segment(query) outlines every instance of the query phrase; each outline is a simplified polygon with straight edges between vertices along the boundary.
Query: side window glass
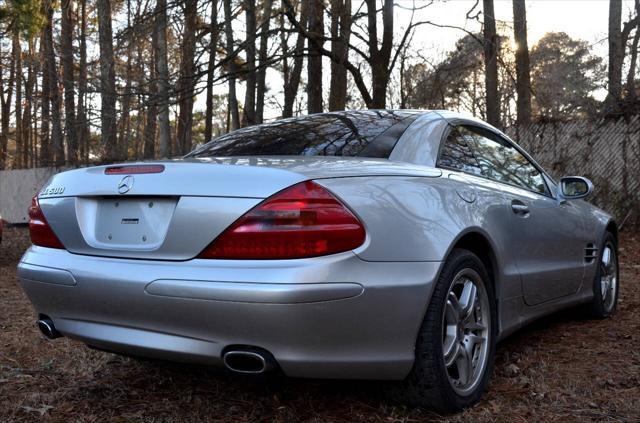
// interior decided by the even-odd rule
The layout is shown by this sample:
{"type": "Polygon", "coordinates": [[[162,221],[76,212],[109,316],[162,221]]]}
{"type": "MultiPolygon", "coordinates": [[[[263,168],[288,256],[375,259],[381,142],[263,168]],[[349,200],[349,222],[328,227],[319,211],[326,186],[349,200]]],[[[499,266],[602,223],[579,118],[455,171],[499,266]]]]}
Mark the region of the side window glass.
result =
{"type": "Polygon", "coordinates": [[[464,133],[464,128],[456,127],[450,133],[444,143],[441,150],[437,165],[446,168],[458,170],[477,175],[482,175],[481,168],[473,153],[471,146],[468,141],[468,137],[464,133]]]}
{"type": "Polygon", "coordinates": [[[501,182],[525,188],[542,194],[546,194],[546,187],[543,176],[533,164],[513,146],[490,132],[477,128],[461,127],[460,131],[466,133],[469,144],[479,164],[483,176],[501,182]]]}

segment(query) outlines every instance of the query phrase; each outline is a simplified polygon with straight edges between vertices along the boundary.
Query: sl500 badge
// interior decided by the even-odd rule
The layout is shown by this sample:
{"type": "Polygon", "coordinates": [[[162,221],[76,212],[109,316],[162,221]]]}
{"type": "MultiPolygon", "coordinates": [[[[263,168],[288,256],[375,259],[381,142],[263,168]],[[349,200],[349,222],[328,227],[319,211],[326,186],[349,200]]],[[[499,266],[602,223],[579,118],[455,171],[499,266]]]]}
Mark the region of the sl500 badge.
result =
{"type": "Polygon", "coordinates": [[[51,187],[43,189],[40,195],[44,196],[55,195],[60,195],[64,193],[65,189],[65,187],[51,187]]]}

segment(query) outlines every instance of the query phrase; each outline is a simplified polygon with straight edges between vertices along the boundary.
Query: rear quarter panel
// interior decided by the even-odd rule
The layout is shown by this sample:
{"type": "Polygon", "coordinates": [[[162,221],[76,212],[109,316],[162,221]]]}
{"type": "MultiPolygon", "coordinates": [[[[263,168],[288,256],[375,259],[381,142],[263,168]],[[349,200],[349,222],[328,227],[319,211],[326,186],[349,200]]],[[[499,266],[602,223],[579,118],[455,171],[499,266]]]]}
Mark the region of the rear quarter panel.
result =
{"type": "Polygon", "coordinates": [[[443,261],[454,241],[469,231],[476,231],[487,236],[494,246],[502,251],[504,239],[500,237],[496,227],[502,228],[506,223],[503,219],[507,214],[507,209],[504,205],[502,194],[487,188],[469,186],[463,178],[455,179],[446,175],[436,178],[404,177],[368,177],[316,180],[338,196],[356,213],[366,226],[368,241],[357,252],[362,259],[370,261],[443,261]],[[475,193],[475,201],[469,202],[463,199],[471,188],[475,193]]]}
{"type": "MultiPolygon", "coordinates": [[[[355,252],[365,261],[390,261],[394,262],[433,261],[442,263],[458,240],[468,233],[475,232],[483,235],[490,242],[496,258],[495,269],[496,294],[503,310],[500,314],[501,327],[516,325],[519,321],[522,293],[519,273],[509,251],[509,210],[500,191],[491,188],[490,183],[469,185],[464,178],[456,174],[454,179],[446,173],[440,178],[400,177],[370,177],[317,180],[340,198],[355,212],[365,225],[367,233],[367,242],[355,252]],[[472,203],[462,198],[470,199],[476,197],[472,203]]],[[[425,311],[430,299],[425,297],[425,311]]]]}

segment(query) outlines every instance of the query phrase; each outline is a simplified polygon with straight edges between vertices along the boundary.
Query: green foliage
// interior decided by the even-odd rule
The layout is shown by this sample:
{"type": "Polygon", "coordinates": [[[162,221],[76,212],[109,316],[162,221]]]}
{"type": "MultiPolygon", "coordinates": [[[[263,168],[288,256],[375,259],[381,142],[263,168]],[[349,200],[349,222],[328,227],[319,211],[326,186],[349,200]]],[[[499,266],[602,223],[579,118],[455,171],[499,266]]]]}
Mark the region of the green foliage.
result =
{"type": "MultiPolygon", "coordinates": [[[[485,114],[484,63],[484,53],[481,34],[476,35],[467,35],[457,41],[455,50],[448,52],[443,60],[433,65],[425,63],[419,63],[408,68],[404,75],[408,107],[435,109],[448,109],[468,112],[483,118],[485,114]]],[[[510,49],[506,37],[500,37],[498,46],[499,90],[499,96],[504,102],[514,97],[514,89],[513,79],[510,75],[513,67],[513,53],[510,49]]]]}
{"type": "Polygon", "coordinates": [[[0,3],[0,24],[5,25],[12,31],[17,31],[25,38],[30,39],[37,35],[46,23],[46,16],[41,12],[41,0],[8,0],[0,3]]]}
{"type": "MultiPolygon", "coordinates": [[[[600,104],[593,96],[595,91],[602,87],[604,82],[604,68],[601,58],[593,55],[590,46],[586,41],[573,39],[564,33],[551,32],[545,35],[530,51],[531,78],[534,120],[562,120],[595,114],[600,104]]],[[[403,75],[408,107],[416,108],[447,109],[469,112],[483,119],[485,111],[484,68],[483,48],[480,36],[467,35],[457,41],[455,50],[448,52],[442,61],[432,64],[421,62],[409,67],[403,75]]],[[[515,57],[507,37],[500,37],[498,52],[499,78],[499,94],[504,126],[512,124],[515,106],[515,57]]]]}
{"type": "Polygon", "coordinates": [[[592,55],[590,46],[586,41],[573,39],[564,32],[550,32],[541,38],[531,50],[531,79],[533,94],[533,110],[535,117],[541,120],[561,120],[573,117],[584,117],[595,112],[599,103],[593,98],[593,92],[602,87],[604,79],[604,69],[602,58],[592,55]]]}

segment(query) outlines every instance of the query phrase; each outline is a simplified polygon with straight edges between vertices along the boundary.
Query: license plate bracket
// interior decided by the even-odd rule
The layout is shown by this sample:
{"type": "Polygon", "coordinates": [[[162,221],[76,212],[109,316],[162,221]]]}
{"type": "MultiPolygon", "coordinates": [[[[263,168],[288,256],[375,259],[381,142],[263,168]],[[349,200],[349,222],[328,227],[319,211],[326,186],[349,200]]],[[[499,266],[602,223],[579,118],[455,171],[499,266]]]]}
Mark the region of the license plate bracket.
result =
{"type": "Polygon", "coordinates": [[[153,250],[159,248],[164,241],[176,207],[178,199],[169,197],[151,198],[142,197],[118,198],[107,197],[98,199],[85,199],[77,210],[85,219],[93,217],[93,225],[84,226],[90,233],[84,235],[89,244],[97,248],[128,250],[153,250]]]}

